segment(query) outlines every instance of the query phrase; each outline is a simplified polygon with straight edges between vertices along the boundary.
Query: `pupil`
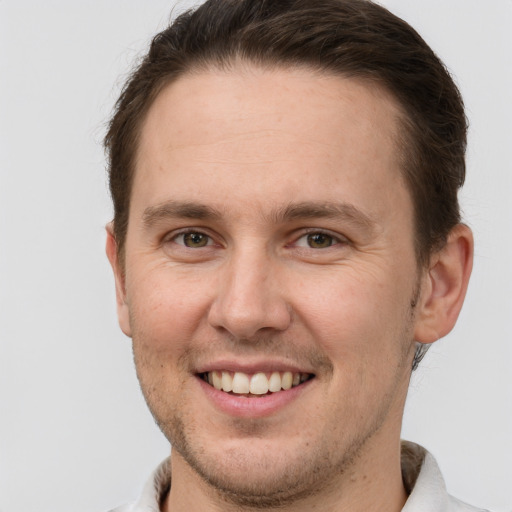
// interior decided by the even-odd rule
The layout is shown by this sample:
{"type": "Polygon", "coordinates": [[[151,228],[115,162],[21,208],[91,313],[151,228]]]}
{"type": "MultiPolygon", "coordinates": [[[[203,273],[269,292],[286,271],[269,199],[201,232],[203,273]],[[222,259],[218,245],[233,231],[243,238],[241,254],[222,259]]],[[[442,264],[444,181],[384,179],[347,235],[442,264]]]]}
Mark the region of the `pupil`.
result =
{"type": "Polygon", "coordinates": [[[202,247],[206,245],[207,244],[207,240],[206,236],[200,233],[187,233],[184,237],[185,245],[186,245],[190,247],[202,247]]]}
{"type": "Polygon", "coordinates": [[[311,248],[324,248],[328,247],[332,245],[332,237],[328,235],[320,233],[308,235],[308,242],[311,248]]]}

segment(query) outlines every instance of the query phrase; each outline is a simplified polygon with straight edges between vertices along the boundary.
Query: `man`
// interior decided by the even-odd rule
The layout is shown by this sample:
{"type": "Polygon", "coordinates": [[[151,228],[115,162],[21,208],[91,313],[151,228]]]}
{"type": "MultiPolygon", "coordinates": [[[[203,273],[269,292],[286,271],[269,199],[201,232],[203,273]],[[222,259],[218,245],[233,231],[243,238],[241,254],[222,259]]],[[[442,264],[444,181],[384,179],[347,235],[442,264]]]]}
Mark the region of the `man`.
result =
{"type": "Polygon", "coordinates": [[[380,6],[365,0],[211,0],[183,16],[154,38],[149,53],[125,85],[106,137],[115,214],[107,235],[107,253],[115,273],[119,322],[124,333],[132,338],[138,378],[151,411],[173,448],[171,457],[158,468],[137,503],[118,511],[269,510],[379,511],[476,510],[448,496],[434,458],[416,444],[400,443],[401,421],[411,372],[429,345],[452,330],[463,302],[472,265],[473,240],[469,228],[461,223],[457,195],[465,174],[466,123],[461,96],[442,64],[413,29],[380,6]]]}

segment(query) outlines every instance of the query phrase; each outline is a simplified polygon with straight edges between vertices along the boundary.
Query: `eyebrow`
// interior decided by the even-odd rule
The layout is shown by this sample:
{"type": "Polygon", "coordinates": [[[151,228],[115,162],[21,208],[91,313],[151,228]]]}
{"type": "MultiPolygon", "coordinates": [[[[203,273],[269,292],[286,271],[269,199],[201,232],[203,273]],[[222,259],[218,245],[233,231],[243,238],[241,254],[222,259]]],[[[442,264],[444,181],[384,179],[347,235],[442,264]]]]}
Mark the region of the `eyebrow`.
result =
{"type": "MultiPolygon", "coordinates": [[[[368,215],[350,203],[342,202],[338,203],[332,202],[301,202],[286,205],[276,209],[265,215],[272,222],[276,224],[305,219],[330,219],[348,222],[359,228],[373,230],[376,226],[376,222],[368,215]]],[[[146,228],[150,228],[159,222],[168,219],[176,218],[202,220],[220,220],[223,216],[222,210],[200,203],[194,202],[170,200],[160,204],[146,208],[142,216],[143,223],[146,228]]]]}
{"type": "Polygon", "coordinates": [[[377,223],[367,214],[352,204],[344,202],[334,203],[336,202],[301,202],[288,205],[273,212],[272,217],[274,222],[278,223],[288,221],[304,219],[312,219],[321,218],[345,221],[365,229],[374,229],[377,223]]]}
{"type": "Polygon", "coordinates": [[[217,220],[222,217],[221,212],[214,208],[200,203],[176,201],[171,200],[160,204],[146,208],[142,216],[142,220],[145,227],[150,227],[159,222],[169,218],[197,219],[198,220],[217,220]]]}

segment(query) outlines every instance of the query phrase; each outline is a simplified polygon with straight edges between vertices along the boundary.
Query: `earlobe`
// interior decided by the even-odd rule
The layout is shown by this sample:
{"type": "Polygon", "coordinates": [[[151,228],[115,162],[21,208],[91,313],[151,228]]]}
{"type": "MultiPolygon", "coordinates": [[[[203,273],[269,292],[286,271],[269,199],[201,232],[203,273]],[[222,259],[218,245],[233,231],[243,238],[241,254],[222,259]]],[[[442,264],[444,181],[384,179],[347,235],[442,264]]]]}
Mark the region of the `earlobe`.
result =
{"type": "Polygon", "coordinates": [[[450,233],[444,247],[432,255],[428,271],[424,276],[421,296],[415,322],[415,340],[424,343],[433,343],[450,332],[455,324],[463,304],[467,289],[473,261],[473,238],[470,227],[459,223],[450,233]]]}
{"type": "Polygon", "coordinates": [[[129,318],[129,310],[126,298],[125,277],[124,272],[119,261],[117,243],[114,235],[112,222],[106,226],[106,232],[107,236],[106,241],[106,253],[112,268],[114,274],[116,293],[117,312],[119,324],[123,333],[130,337],[131,337],[131,330],[129,318]]]}

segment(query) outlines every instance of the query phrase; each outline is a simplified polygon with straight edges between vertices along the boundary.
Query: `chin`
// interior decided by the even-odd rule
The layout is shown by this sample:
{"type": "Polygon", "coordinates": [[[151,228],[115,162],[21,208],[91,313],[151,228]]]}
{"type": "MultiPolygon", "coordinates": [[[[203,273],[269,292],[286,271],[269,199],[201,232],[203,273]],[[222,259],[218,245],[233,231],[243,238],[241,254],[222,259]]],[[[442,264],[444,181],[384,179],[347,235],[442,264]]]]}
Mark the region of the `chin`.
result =
{"type": "Polygon", "coordinates": [[[259,508],[263,509],[282,506],[312,495],[322,488],[321,481],[325,480],[324,469],[320,464],[313,468],[299,453],[295,456],[297,460],[292,460],[287,452],[267,443],[266,450],[257,439],[228,448],[220,454],[195,453],[182,446],[173,445],[173,458],[178,453],[199,477],[210,485],[225,501],[241,506],[259,508]]]}
{"type": "MultiPolygon", "coordinates": [[[[196,429],[187,430],[195,433],[193,445],[184,432],[173,428],[169,436],[173,449],[173,468],[177,458],[179,464],[185,463],[195,474],[196,478],[208,484],[213,491],[225,502],[240,506],[264,509],[288,505],[315,495],[321,492],[331,485],[331,480],[348,471],[356,459],[365,439],[358,439],[342,453],[338,452],[338,458],[334,457],[332,448],[318,440],[311,440],[306,437],[280,436],[273,438],[259,436],[217,439],[205,438],[201,440],[196,429]]],[[[258,425],[253,425],[253,434],[258,425]]]]}

